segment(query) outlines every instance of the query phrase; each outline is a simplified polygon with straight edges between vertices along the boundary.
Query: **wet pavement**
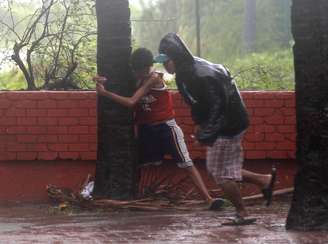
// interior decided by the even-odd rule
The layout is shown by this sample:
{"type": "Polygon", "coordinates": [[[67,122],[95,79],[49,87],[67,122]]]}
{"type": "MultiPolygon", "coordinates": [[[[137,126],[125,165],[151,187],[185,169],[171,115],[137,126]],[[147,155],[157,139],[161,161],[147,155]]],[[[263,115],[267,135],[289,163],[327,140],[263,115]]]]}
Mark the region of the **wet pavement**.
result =
{"type": "Polygon", "coordinates": [[[177,211],[145,212],[135,212],[130,211],[116,212],[66,210],[62,212],[48,205],[14,205],[0,206],[0,243],[54,243],[58,244],[65,243],[245,243],[249,244],[264,243],[272,244],[311,243],[315,244],[328,242],[328,232],[294,232],[285,230],[285,220],[288,212],[290,196],[277,196],[271,208],[264,207],[261,200],[247,202],[250,213],[258,219],[256,225],[242,226],[223,226],[222,223],[228,221],[233,215],[233,209],[229,208],[221,212],[201,211],[189,211],[185,212],[177,211]]]}

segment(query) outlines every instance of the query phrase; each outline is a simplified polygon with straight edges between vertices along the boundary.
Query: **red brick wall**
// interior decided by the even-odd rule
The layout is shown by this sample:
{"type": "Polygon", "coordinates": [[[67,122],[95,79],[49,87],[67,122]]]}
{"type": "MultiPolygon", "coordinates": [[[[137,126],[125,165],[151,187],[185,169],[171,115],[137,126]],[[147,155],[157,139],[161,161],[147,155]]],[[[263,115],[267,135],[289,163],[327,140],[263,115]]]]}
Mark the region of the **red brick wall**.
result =
{"type": "Polygon", "coordinates": [[[68,159],[94,160],[96,156],[96,99],[95,92],[0,92],[0,160],[45,160],[68,159]]]}
{"type": "MultiPolygon", "coordinates": [[[[251,124],[244,137],[243,144],[245,152],[245,158],[250,159],[295,159],[295,139],[296,135],[295,130],[295,99],[294,92],[263,92],[245,91],[241,93],[249,112],[251,124]]],[[[201,148],[197,146],[192,146],[190,135],[193,131],[193,124],[190,118],[190,113],[179,94],[175,92],[174,97],[175,106],[177,117],[177,121],[184,131],[186,140],[193,159],[205,158],[205,148],[201,148]]]]}
{"type": "MultiPolygon", "coordinates": [[[[96,160],[96,95],[94,91],[84,92],[0,92],[0,160],[64,160],[68,159],[96,160]]],[[[276,158],[295,158],[295,127],[294,92],[242,92],[251,117],[251,125],[244,139],[245,157],[251,159],[276,158]]],[[[193,132],[193,126],[188,109],[177,92],[173,92],[177,117],[177,121],[184,131],[190,152],[194,159],[204,159],[206,149],[192,146],[190,136],[193,132]]]]}

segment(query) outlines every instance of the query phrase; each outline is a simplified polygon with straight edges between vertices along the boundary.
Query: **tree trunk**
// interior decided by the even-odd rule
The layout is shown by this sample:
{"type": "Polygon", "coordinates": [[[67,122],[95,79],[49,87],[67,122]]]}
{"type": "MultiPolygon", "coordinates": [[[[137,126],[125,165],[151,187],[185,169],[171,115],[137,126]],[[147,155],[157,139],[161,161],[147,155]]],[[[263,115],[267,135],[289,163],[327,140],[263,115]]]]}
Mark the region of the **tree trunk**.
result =
{"type": "MultiPolygon", "coordinates": [[[[98,150],[95,180],[95,188],[94,195],[97,197],[108,197],[112,199],[133,199],[136,188],[136,146],[134,136],[133,114],[131,109],[125,108],[103,97],[98,97],[98,150]]],[[[106,89],[125,96],[130,96],[133,91],[134,84],[128,62],[131,52],[131,37],[129,0],[97,0],[96,5],[98,29],[97,56],[98,73],[107,77],[108,81],[105,85],[106,89]]]]}
{"type": "Polygon", "coordinates": [[[290,211],[287,220],[287,229],[300,230],[313,230],[328,229],[328,94],[328,36],[327,32],[328,22],[328,0],[322,0],[312,1],[306,0],[293,0],[292,11],[292,30],[295,41],[294,53],[296,84],[296,103],[297,125],[297,160],[299,164],[299,169],[295,181],[295,189],[290,211]]]}
{"type": "Polygon", "coordinates": [[[255,47],[256,37],[256,0],[244,0],[244,52],[246,53],[253,52],[255,47]]]}

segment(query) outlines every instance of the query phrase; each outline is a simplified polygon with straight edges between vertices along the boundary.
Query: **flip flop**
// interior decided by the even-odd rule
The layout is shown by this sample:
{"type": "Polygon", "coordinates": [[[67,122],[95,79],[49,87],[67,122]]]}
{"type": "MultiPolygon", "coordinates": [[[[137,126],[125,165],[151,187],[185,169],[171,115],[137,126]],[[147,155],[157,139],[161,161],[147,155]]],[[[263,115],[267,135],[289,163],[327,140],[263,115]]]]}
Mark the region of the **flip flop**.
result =
{"type": "Polygon", "coordinates": [[[255,218],[245,217],[241,217],[237,215],[231,222],[226,222],[221,224],[227,226],[237,226],[248,225],[255,224],[257,219],[255,218]]]}
{"type": "Polygon", "coordinates": [[[266,201],[266,205],[267,207],[270,206],[271,202],[272,202],[272,198],[273,190],[276,179],[276,168],[274,167],[272,167],[271,175],[271,179],[268,187],[267,188],[263,188],[262,191],[263,196],[266,201]]]}
{"type": "Polygon", "coordinates": [[[211,204],[209,208],[209,210],[214,211],[218,211],[223,209],[223,206],[225,202],[223,199],[219,198],[218,198],[214,200],[211,204]]]}

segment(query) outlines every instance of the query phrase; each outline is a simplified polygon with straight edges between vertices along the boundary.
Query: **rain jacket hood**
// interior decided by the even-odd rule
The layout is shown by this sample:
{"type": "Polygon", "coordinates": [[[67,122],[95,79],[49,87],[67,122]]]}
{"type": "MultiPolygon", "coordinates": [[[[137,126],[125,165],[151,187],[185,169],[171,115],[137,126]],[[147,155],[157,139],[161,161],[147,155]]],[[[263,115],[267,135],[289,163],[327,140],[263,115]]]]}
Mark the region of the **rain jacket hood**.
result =
{"type": "Polygon", "coordinates": [[[236,85],[228,70],[222,64],[214,64],[203,59],[193,56],[190,51],[180,37],[174,33],[170,33],[162,38],[159,47],[159,52],[167,55],[174,62],[176,70],[176,83],[179,90],[184,99],[191,107],[192,117],[196,124],[200,125],[199,129],[196,136],[199,141],[207,144],[211,144],[220,136],[227,136],[232,137],[237,135],[244,131],[249,126],[249,121],[247,111],[236,85]]]}
{"type": "Polygon", "coordinates": [[[173,60],[176,66],[179,66],[185,64],[191,64],[194,62],[194,58],[192,54],[188,48],[180,37],[174,33],[170,33],[163,37],[160,43],[159,49],[159,53],[163,53],[167,55],[171,59],[173,60]]]}

